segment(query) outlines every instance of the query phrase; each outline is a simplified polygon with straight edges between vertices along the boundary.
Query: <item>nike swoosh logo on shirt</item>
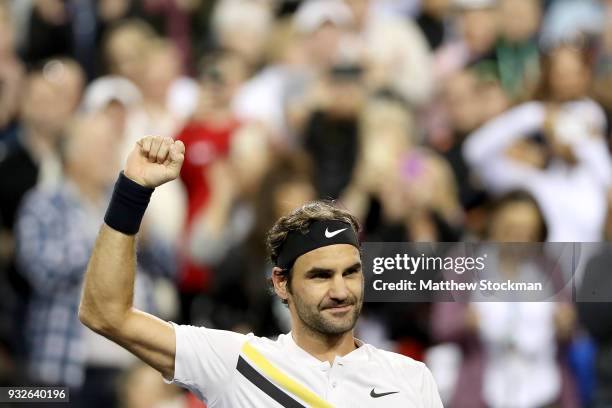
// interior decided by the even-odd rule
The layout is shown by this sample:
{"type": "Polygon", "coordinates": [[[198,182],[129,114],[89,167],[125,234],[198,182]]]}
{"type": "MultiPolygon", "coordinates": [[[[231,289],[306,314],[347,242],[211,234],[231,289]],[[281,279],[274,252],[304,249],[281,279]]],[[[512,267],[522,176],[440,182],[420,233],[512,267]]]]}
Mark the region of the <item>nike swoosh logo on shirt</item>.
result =
{"type": "Polygon", "coordinates": [[[329,232],[327,228],[326,227],[325,233],[325,237],[327,238],[331,238],[346,230],[347,228],[340,229],[335,231],[329,232]]]}
{"type": "Polygon", "coordinates": [[[397,393],[399,393],[399,391],[389,392],[381,393],[377,393],[375,392],[375,388],[373,388],[370,393],[370,396],[373,398],[378,398],[389,395],[397,393]]]}

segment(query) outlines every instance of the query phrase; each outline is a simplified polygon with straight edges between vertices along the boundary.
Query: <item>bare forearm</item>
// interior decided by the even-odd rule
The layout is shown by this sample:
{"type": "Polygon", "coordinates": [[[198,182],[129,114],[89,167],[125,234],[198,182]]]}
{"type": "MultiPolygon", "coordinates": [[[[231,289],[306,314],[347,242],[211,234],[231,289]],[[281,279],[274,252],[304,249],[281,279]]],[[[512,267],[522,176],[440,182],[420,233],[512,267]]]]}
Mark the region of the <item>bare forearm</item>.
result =
{"type": "Polygon", "coordinates": [[[88,265],[85,279],[83,296],[80,308],[80,319],[87,325],[96,331],[106,331],[120,328],[131,310],[133,302],[134,283],[136,266],[135,247],[135,236],[122,234],[105,225],[103,225],[96,242],[93,253],[88,265]]]}

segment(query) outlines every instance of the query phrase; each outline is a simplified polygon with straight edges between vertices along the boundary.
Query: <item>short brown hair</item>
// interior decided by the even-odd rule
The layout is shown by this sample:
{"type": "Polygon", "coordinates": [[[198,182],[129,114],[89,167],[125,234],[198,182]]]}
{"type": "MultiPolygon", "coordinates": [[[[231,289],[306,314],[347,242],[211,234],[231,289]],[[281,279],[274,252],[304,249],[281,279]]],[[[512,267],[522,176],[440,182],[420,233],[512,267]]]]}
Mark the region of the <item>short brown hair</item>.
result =
{"type": "Polygon", "coordinates": [[[276,265],[280,250],[286,239],[289,232],[294,231],[299,231],[306,234],[311,223],[318,220],[328,221],[333,220],[343,221],[350,224],[356,234],[358,234],[360,229],[360,224],[356,217],[351,214],[347,211],[338,207],[333,201],[321,200],[309,202],[296,209],[289,214],[280,218],[269,231],[266,238],[266,244],[271,262],[276,265]]]}

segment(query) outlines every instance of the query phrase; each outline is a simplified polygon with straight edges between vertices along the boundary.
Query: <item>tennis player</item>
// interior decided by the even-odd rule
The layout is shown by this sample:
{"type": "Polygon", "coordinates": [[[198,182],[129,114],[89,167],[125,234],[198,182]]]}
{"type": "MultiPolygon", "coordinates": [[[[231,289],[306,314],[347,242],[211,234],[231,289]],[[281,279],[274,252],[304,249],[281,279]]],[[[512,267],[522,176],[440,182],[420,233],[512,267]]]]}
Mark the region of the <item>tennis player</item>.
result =
{"type": "Polygon", "coordinates": [[[357,340],[352,333],[363,303],[363,278],[357,234],[359,224],[353,216],[324,202],[312,202],[279,219],[268,235],[268,245],[273,263],[272,282],[276,293],[289,308],[293,330],[275,340],[225,331],[169,323],[133,308],[136,234],[154,188],[175,179],[179,174],[184,158],[184,144],[171,138],[145,137],[134,147],[118,180],[87,270],[79,316],[86,326],[122,346],[160,372],[166,381],[188,388],[211,407],[442,407],[434,379],[424,364],[398,354],[381,350],[357,340]]]}

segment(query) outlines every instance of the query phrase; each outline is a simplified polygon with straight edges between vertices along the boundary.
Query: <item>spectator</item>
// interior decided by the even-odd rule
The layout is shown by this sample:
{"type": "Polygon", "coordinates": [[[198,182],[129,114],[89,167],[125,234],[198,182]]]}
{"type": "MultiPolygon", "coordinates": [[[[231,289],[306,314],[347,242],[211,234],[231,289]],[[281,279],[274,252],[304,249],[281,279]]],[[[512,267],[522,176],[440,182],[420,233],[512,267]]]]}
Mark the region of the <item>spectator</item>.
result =
{"type": "MultiPolygon", "coordinates": [[[[187,195],[186,217],[184,227],[184,235],[190,237],[196,215],[205,209],[209,203],[211,190],[207,173],[211,165],[228,157],[232,138],[242,125],[234,116],[231,110],[231,101],[237,89],[244,79],[244,64],[236,54],[223,52],[204,59],[200,81],[200,101],[195,114],[178,135],[177,139],[182,140],[188,150],[180,177],[185,187],[187,195]]],[[[210,270],[194,263],[188,253],[183,253],[185,257],[180,275],[179,287],[181,291],[183,318],[189,319],[191,315],[191,303],[199,292],[209,289],[210,270]]]]}
{"type": "Polygon", "coordinates": [[[24,47],[25,60],[29,63],[35,63],[40,62],[46,59],[60,55],[72,55],[73,46],[72,31],[72,18],[70,11],[69,4],[61,0],[35,0],[31,9],[28,26],[26,40],[24,47]]]}
{"type": "Polygon", "coordinates": [[[346,4],[351,8],[353,19],[353,27],[354,33],[363,43],[365,57],[368,63],[368,80],[371,90],[391,89],[400,95],[411,104],[419,106],[427,102],[431,96],[433,88],[432,62],[429,48],[426,40],[417,25],[411,20],[407,20],[371,13],[370,8],[370,0],[346,0],[346,4]]]}
{"type": "MultiPolygon", "coordinates": [[[[133,357],[113,344],[83,327],[79,322],[77,314],[83,276],[106,206],[109,187],[117,173],[117,137],[109,120],[102,115],[76,119],[70,126],[62,149],[66,176],[58,185],[50,188],[40,187],[34,189],[24,198],[16,224],[17,258],[19,269],[32,288],[32,292],[25,324],[28,342],[28,367],[31,381],[37,384],[70,386],[72,390],[71,402],[77,406],[98,407],[115,406],[114,382],[120,368],[129,364],[133,357]]],[[[155,242],[145,238],[139,261],[146,270],[170,276],[169,268],[164,268],[163,247],[155,246],[155,242]]],[[[152,309],[151,280],[145,275],[141,275],[137,291],[138,302],[148,309],[152,309]]]]}
{"type": "MultiPolygon", "coordinates": [[[[509,406],[536,407],[551,404],[563,407],[579,407],[574,385],[567,366],[566,347],[574,326],[575,314],[567,295],[562,291],[563,283],[560,270],[551,267],[551,261],[539,252],[529,253],[520,246],[507,245],[495,248],[496,254],[489,253],[493,247],[488,247],[487,267],[482,278],[503,280],[508,279],[524,282],[534,279],[541,282],[543,274],[552,270],[552,285],[547,288],[549,296],[553,296],[557,303],[547,302],[518,302],[509,298],[507,293],[495,293],[507,301],[488,302],[477,293],[462,299],[470,301],[438,302],[433,304],[432,331],[437,341],[457,343],[462,348],[463,358],[451,405],[456,408],[469,407],[494,407],[509,406]]],[[[496,242],[540,242],[546,240],[547,228],[543,215],[534,199],[528,194],[520,191],[509,193],[497,201],[491,214],[485,239],[496,242]]]]}
{"type": "Polygon", "coordinates": [[[479,79],[473,70],[464,70],[449,77],[444,84],[440,100],[441,104],[438,112],[443,118],[441,127],[432,131],[429,136],[432,140],[432,144],[442,151],[452,168],[457,185],[461,204],[466,210],[470,210],[482,203],[485,198],[483,191],[476,183],[462,154],[462,149],[466,136],[477,128],[484,122],[483,111],[483,104],[477,95],[479,79]]]}
{"type": "Polygon", "coordinates": [[[426,241],[433,240],[454,241],[458,238],[452,230],[460,224],[462,212],[457,199],[456,187],[448,164],[435,153],[418,145],[413,119],[401,101],[387,96],[375,98],[367,103],[361,120],[361,144],[358,162],[349,185],[342,196],[348,207],[365,220],[365,233],[368,240],[379,241],[426,241]]]}
{"type": "Polygon", "coordinates": [[[503,87],[510,97],[515,100],[526,97],[536,86],[539,73],[539,55],[536,41],[542,13],[540,0],[502,0],[500,6],[500,13],[501,37],[495,49],[497,60],[498,73],[503,87]]]}
{"type": "Polygon", "coordinates": [[[302,138],[306,151],[316,158],[314,177],[319,198],[337,199],[349,182],[356,162],[359,146],[359,118],[365,94],[362,82],[363,67],[356,65],[338,65],[333,67],[327,72],[322,84],[320,105],[315,107],[308,119],[302,138]]]}
{"type": "Polygon", "coordinates": [[[518,187],[525,188],[533,194],[541,207],[550,229],[549,240],[554,241],[596,241],[600,239],[605,215],[605,195],[611,181],[612,166],[605,142],[606,118],[598,104],[584,97],[589,85],[590,72],[584,56],[581,52],[566,46],[561,46],[554,51],[544,65],[543,93],[546,99],[541,102],[528,102],[491,121],[471,135],[464,146],[464,154],[467,161],[478,173],[481,179],[490,191],[496,194],[518,187]],[[543,132],[550,154],[550,161],[547,166],[534,142],[522,142],[539,130],[543,132]]]}
{"type": "MultiPolygon", "coordinates": [[[[153,134],[163,136],[174,137],[182,127],[185,118],[173,111],[170,103],[172,90],[179,78],[178,58],[174,47],[169,41],[155,38],[144,41],[142,59],[143,69],[142,76],[139,81],[142,98],[141,103],[135,105],[127,112],[125,136],[122,141],[121,148],[121,158],[126,159],[132,145],[144,134],[153,134]]],[[[151,223],[155,234],[172,246],[178,246],[185,216],[185,193],[180,183],[166,184],[156,191],[157,200],[153,203],[148,214],[148,218],[155,221],[151,223]]]]}
{"type": "Polygon", "coordinates": [[[344,31],[351,19],[349,10],[340,0],[303,2],[293,17],[279,22],[275,28],[276,35],[272,38],[277,41],[270,44],[272,58],[269,65],[261,70],[240,89],[233,104],[237,116],[244,120],[257,120],[267,127],[278,147],[282,149],[295,149],[299,144],[298,138],[310,113],[319,102],[320,79],[325,73],[339,58],[339,49],[344,31]]]}
{"type": "MultiPolygon", "coordinates": [[[[595,76],[592,91],[593,96],[602,106],[605,110],[608,118],[608,132],[610,129],[610,121],[612,118],[612,31],[612,24],[609,23],[612,21],[612,1],[606,1],[605,4],[604,16],[607,22],[604,27],[604,31],[602,35],[598,58],[597,57],[595,76]]],[[[612,140],[608,139],[609,147],[612,147],[612,140]]]]}
{"type": "Polygon", "coordinates": [[[596,345],[596,351],[594,372],[596,384],[592,402],[593,408],[603,408],[612,404],[612,368],[609,363],[612,352],[612,326],[607,318],[602,320],[601,316],[607,316],[611,312],[612,298],[612,283],[608,270],[611,259],[609,243],[612,239],[612,189],[608,194],[608,209],[605,228],[603,237],[605,242],[602,247],[587,263],[579,290],[577,300],[578,313],[581,324],[585,327],[596,345]]]}
{"type": "Polygon", "coordinates": [[[246,64],[249,70],[254,70],[263,62],[264,48],[267,42],[272,26],[272,2],[240,0],[219,0],[216,5],[212,18],[212,26],[217,48],[228,50],[239,55],[246,64]]]}
{"type": "Polygon", "coordinates": [[[359,57],[352,55],[355,51],[352,46],[346,46],[348,55],[343,55],[342,46],[347,43],[346,37],[347,29],[351,20],[350,11],[341,1],[335,0],[330,2],[324,1],[304,2],[293,18],[293,24],[299,35],[297,42],[297,51],[291,56],[299,62],[288,82],[285,98],[290,133],[300,136],[305,130],[306,124],[313,112],[323,104],[327,103],[325,91],[329,71],[336,65],[351,65],[360,63],[359,57]]]}
{"type": "Polygon", "coordinates": [[[123,77],[130,81],[140,88],[143,86],[142,81],[144,77],[145,65],[144,66],[146,46],[149,41],[155,37],[155,33],[150,26],[140,20],[128,20],[120,23],[116,26],[106,33],[106,37],[103,45],[105,60],[110,74],[118,75],[123,77]]]}
{"type": "Polygon", "coordinates": [[[126,130],[127,120],[128,114],[132,108],[141,103],[142,97],[138,89],[128,80],[119,76],[105,76],[92,81],[86,88],[81,106],[81,110],[86,114],[92,114],[103,113],[109,117],[114,125],[117,135],[121,135],[120,142],[123,138],[126,130]]]}
{"type": "Polygon", "coordinates": [[[459,38],[441,47],[436,53],[434,65],[436,71],[435,76],[439,79],[444,79],[450,75],[476,62],[491,60],[493,56],[494,47],[500,33],[499,20],[499,12],[497,0],[454,0],[454,4],[458,13],[457,20],[459,27],[460,34],[459,38]]]}
{"type": "Polygon", "coordinates": [[[173,0],[143,0],[142,5],[143,11],[150,15],[159,16],[163,18],[164,32],[177,50],[180,57],[180,72],[185,73],[192,72],[193,65],[191,41],[191,28],[190,21],[192,14],[196,12],[201,5],[202,0],[191,0],[187,1],[173,0]]]}
{"type": "Polygon", "coordinates": [[[0,217],[2,234],[8,242],[12,242],[12,232],[17,209],[24,194],[38,183],[43,184],[54,184],[60,176],[61,170],[56,150],[62,125],[70,118],[80,98],[82,74],[77,65],[69,60],[52,60],[42,66],[30,72],[26,79],[24,92],[20,105],[20,120],[16,125],[16,139],[2,142],[4,152],[0,158],[0,191],[2,195],[0,202],[0,217]]]}

